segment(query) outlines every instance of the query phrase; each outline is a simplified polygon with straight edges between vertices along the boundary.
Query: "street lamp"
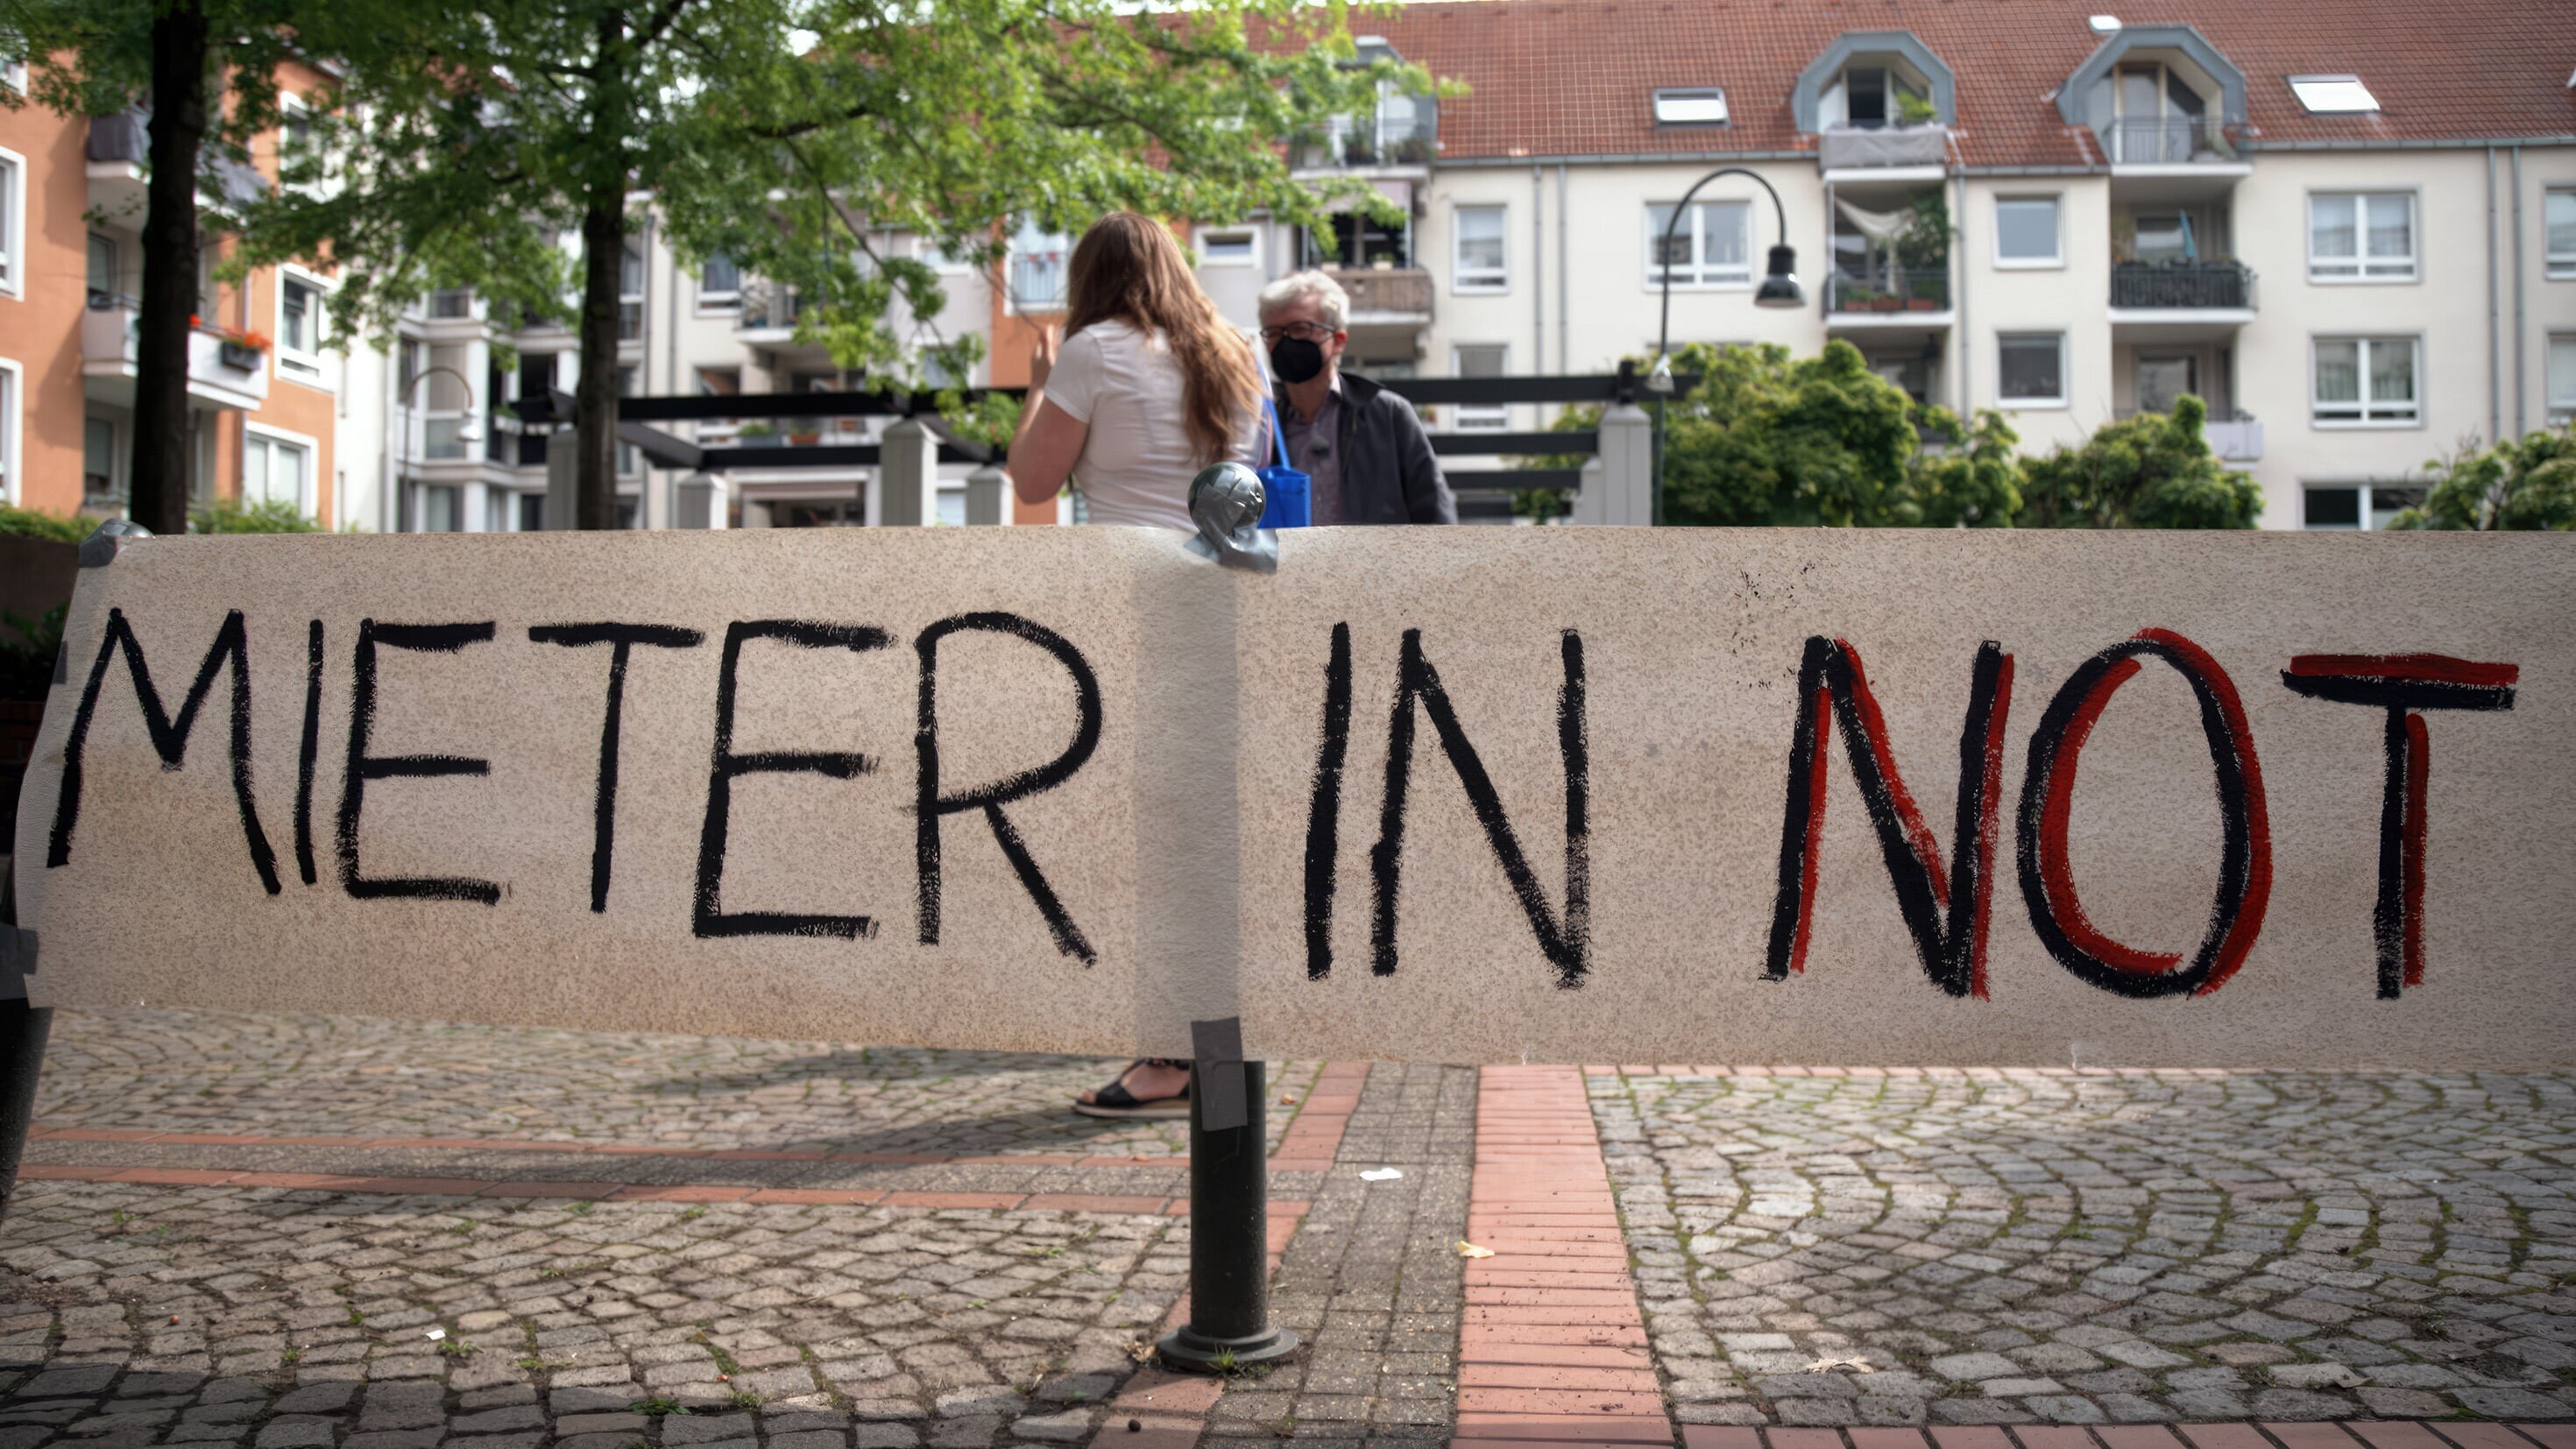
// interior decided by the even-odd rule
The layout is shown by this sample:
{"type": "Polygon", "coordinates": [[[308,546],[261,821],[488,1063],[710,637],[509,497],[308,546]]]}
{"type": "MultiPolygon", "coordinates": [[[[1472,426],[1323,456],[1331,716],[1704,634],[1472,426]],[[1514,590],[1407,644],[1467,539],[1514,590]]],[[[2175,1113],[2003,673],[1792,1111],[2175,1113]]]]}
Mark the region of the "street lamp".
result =
{"type": "Polygon", "coordinates": [[[444,373],[456,379],[465,396],[463,412],[456,435],[458,442],[469,445],[481,441],[482,433],[475,420],[474,392],[471,383],[461,371],[451,366],[442,364],[429,367],[416,374],[404,391],[404,406],[408,409],[412,406],[411,399],[421,383],[432,375],[444,373]]]}
{"type": "Polygon", "coordinates": [[[1779,310],[1803,308],[1807,299],[1795,274],[1796,252],[1787,242],[1786,210],[1776,190],[1760,174],[1740,166],[1715,169],[1696,180],[1673,209],[1654,255],[1660,272],[1661,316],[1655,357],[1644,386],[1658,397],[1654,443],[1653,523],[1660,525],[1663,512],[1662,501],[1665,407],[1675,385],[1668,348],[1671,281],[1670,249],[1679,224],[1698,192],[1710,182],[1731,175],[1754,180],[1773,200],[1781,240],[1768,251],[1766,274],[1754,293],[1755,306],[1779,310]]]}

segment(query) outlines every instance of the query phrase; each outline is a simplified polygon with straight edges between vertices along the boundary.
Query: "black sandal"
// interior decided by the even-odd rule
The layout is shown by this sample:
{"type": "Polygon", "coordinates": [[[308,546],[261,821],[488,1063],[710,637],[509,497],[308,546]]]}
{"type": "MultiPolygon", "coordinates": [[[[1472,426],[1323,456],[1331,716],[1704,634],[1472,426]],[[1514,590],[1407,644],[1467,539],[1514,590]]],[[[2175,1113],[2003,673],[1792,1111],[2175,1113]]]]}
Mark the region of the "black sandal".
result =
{"type": "Polygon", "coordinates": [[[1156,1059],[1142,1059],[1121,1072],[1118,1078],[1093,1093],[1094,1100],[1088,1103],[1077,1100],[1071,1105],[1077,1114],[1106,1119],[1175,1119],[1188,1117],[1190,1086],[1186,1082],[1175,1096],[1148,1099],[1137,1098],[1124,1087],[1124,1077],[1138,1065],[1185,1065],[1156,1059]]]}

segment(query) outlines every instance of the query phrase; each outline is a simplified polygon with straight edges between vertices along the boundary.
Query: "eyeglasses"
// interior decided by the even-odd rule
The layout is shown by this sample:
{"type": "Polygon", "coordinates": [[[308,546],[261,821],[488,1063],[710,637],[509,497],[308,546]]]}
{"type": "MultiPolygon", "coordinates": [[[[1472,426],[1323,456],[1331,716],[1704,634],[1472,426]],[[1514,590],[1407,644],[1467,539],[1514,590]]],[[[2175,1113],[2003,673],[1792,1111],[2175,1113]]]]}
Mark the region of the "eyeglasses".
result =
{"type": "Polygon", "coordinates": [[[1260,333],[1265,345],[1274,345],[1284,338],[1295,338],[1321,344],[1331,339],[1336,334],[1334,329],[1315,323],[1299,322],[1276,327],[1264,327],[1260,333]]]}

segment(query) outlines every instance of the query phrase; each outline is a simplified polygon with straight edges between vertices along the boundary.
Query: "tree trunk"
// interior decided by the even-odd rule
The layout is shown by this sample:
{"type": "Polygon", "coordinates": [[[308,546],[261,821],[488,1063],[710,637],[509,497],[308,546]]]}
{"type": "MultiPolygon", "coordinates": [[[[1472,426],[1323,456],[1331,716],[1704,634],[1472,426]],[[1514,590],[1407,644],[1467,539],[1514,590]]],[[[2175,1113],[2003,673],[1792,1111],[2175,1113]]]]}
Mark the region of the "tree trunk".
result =
{"type": "Polygon", "coordinates": [[[617,411],[620,274],[626,230],[623,190],[604,200],[594,197],[583,217],[584,287],[580,319],[579,370],[576,395],[577,450],[575,527],[583,530],[618,528],[615,431],[617,411]]]}
{"type": "Polygon", "coordinates": [[[192,314],[198,310],[197,162],[208,122],[209,29],[200,0],[178,0],[155,17],[151,29],[153,106],[148,135],[149,178],[147,211],[142,231],[142,272],[129,517],[159,535],[185,532],[190,494],[188,368],[192,314]]]}

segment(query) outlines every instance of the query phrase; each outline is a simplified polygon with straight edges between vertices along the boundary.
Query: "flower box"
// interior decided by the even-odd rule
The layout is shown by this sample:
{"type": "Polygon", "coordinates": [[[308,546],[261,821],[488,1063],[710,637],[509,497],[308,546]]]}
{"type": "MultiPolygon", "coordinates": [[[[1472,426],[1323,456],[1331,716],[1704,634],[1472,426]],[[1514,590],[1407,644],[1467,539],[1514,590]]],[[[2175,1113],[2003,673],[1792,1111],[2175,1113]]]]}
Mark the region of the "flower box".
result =
{"type": "Polygon", "coordinates": [[[259,371],[264,353],[246,342],[226,338],[218,343],[218,360],[223,366],[245,372],[259,371]]]}

